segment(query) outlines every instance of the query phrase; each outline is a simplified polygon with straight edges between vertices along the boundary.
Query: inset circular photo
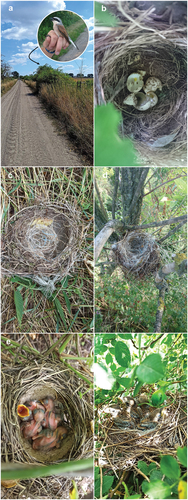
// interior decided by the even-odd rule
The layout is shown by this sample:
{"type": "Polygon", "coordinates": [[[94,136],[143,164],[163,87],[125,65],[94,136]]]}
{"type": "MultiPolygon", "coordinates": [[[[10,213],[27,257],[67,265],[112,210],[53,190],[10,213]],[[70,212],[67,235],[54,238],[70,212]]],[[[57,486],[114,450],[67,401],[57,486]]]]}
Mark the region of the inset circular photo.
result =
{"type": "Polygon", "coordinates": [[[67,62],[78,58],[86,50],[89,40],[89,31],[87,25],[80,16],[73,12],[64,10],[66,11],[56,11],[51,13],[42,20],[39,26],[37,36],[39,47],[46,56],[55,61],[60,62],[67,62]]]}

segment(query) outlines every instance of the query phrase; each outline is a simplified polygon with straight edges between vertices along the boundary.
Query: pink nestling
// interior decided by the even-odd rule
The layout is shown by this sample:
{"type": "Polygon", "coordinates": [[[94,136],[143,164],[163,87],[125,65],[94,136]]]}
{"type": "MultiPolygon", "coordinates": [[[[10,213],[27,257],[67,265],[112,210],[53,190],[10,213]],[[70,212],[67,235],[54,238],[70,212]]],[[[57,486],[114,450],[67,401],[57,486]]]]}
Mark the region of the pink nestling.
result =
{"type": "Polygon", "coordinates": [[[46,411],[45,415],[42,422],[42,426],[45,428],[49,428],[51,430],[55,430],[57,427],[61,422],[62,421],[60,416],[55,414],[53,411],[46,411]]]}
{"type": "Polygon", "coordinates": [[[42,422],[44,418],[45,412],[44,408],[40,408],[38,409],[34,409],[33,412],[33,416],[35,421],[38,422],[42,422]]]}
{"type": "Polygon", "coordinates": [[[42,429],[41,422],[37,422],[34,420],[29,421],[31,422],[23,422],[21,425],[21,430],[24,438],[32,438],[42,431],[42,429]]]}
{"type": "Polygon", "coordinates": [[[59,427],[54,431],[52,432],[51,430],[47,429],[43,429],[38,436],[34,436],[33,439],[33,449],[38,450],[42,448],[44,450],[48,450],[48,449],[56,447],[56,448],[60,448],[61,444],[61,441],[67,433],[69,431],[65,428],[63,427],[59,427]]]}
{"type": "Polygon", "coordinates": [[[50,397],[46,397],[48,398],[45,398],[42,402],[44,406],[46,411],[54,411],[54,399],[50,397]]]}

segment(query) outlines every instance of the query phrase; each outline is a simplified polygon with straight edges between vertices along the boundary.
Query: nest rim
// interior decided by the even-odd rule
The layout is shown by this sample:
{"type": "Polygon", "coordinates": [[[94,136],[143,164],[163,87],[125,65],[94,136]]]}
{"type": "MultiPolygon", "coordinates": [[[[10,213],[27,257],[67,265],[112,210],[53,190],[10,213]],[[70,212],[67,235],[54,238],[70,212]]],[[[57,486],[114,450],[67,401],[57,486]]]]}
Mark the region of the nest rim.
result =
{"type": "MultiPolygon", "coordinates": [[[[185,27],[174,26],[174,33],[168,25],[162,30],[147,31],[147,19],[143,29],[134,24],[134,20],[128,21],[125,14],[124,26],[109,32],[109,34],[103,33],[96,35],[96,63],[99,63],[99,79],[106,102],[113,102],[116,108],[120,110],[122,114],[121,136],[131,138],[142,163],[148,161],[154,164],[153,153],[157,156],[157,161],[164,165],[168,164],[168,157],[170,154],[169,166],[174,165],[180,161],[185,163],[187,158],[186,153],[187,130],[186,117],[186,107],[187,103],[186,92],[186,60],[186,38],[184,38],[185,27]],[[130,106],[123,105],[123,101],[129,94],[126,85],[127,77],[132,73],[139,70],[146,70],[144,81],[150,76],[156,76],[162,81],[164,90],[155,92],[159,98],[156,106],[146,111],[138,111],[130,106]],[[171,65],[177,70],[172,71],[162,70],[161,56],[156,68],[154,50],[149,53],[149,48],[153,45],[156,49],[160,48],[163,62],[171,66],[168,60],[171,56],[171,65]],[[157,147],[157,140],[166,136],[175,136],[166,144],[157,147]],[[164,60],[163,51],[170,53],[169,57],[164,60]],[[148,59],[147,68],[144,64],[144,56],[148,59]],[[174,88],[170,89],[172,80],[174,88]],[[140,60],[133,61],[135,56],[140,60]],[[175,161],[174,154],[178,155],[175,161]],[[179,74],[180,66],[182,74],[179,74]],[[176,58],[173,53],[177,54],[176,58]]],[[[131,10],[126,7],[127,13],[131,15],[131,10]]]]}
{"type": "Polygon", "coordinates": [[[2,401],[3,413],[2,417],[3,427],[5,437],[2,443],[2,458],[7,458],[7,453],[13,457],[13,461],[38,464],[41,463],[56,463],[78,459],[90,456],[92,434],[90,424],[92,417],[92,406],[88,399],[81,399],[77,393],[80,388],[80,382],[71,369],[63,367],[60,363],[49,362],[33,363],[18,372],[13,367],[11,376],[9,371],[3,370],[2,377],[3,394],[2,401]],[[57,399],[62,402],[65,409],[65,422],[69,429],[67,437],[63,440],[60,449],[50,449],[47,455],[46,451],[34,450],[28,440],[22,437],[20,427],[21,420],[17,413],[17,408],[18,404],[22,404],[31,398],[39,399],[49,395],[57,399]],[[7,374],[13,378],[14,382],[10,385],[6,382],[7,374]],[[9,389],[9,396],[7,401],[7,392],[9,389]],[[8,447],[7,445],[6,436],[8,436],[8,447]]]}
{"type": "Polygon", "coordinates": [[[159,246],[156,242],[154,237],[149,234],[141,230],[137,230],[126,233],[123,239],[114,245],[112,245],[112,249],[116,260],[120,266],[125,275],[127,276],[131,274],[139,279],[152,274],[156,272],[160,265],[160,251],[159,246]]]}
{"type": "Polygon", "coordinates": [[[3,252],[2,274],[11,276],[16,275],[27,277],[33,275],[45,276],[47,277],[57,275],[61,278],[67,275],[80,255],[84,236],[83,234],[80,211],[65,201],[60,204],[50,203],[25,207],[11,217],[6,223],[4,230],[3,241],[5,248],[3,252]],[[67,228],[66,235],[66,240],[63,248],[56,252],[57,247],[62,245],[61,232],[59,239],[54,227],[54,220],[56,216],[56,227],[58,224],[58,216],[66,224],[63,228],[67,228]],[[22,224],[22,219],[26,215],[28,219],[28,230],[23,235],[27,220],[23,223],[23,227],[19,228],[22,224]],[[25,244],[19,241],[16,232],[16,224],[20,233],[19,233],[25,244]],[[46,259],[50,250],[50,243],[52,248],[50,259],[46,259]]]}

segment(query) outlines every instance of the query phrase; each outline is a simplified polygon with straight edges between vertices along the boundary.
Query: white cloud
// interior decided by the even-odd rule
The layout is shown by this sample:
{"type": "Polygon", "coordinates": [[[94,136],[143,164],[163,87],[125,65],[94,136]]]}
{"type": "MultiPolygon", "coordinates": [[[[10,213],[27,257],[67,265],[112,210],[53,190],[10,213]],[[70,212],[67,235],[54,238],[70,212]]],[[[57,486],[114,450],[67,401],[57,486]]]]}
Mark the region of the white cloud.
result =
{"type": "MultiPolygon", "coordinates": [[[[13,54],[11,59],[7,62],[13,66],[18,64],[25,65],[28,61],[28,56],[32,49],[36,48],[36,44],[32,42],[29,42],[25,44],[22,44],[21,49],[23,51],[13,54]]],[[[41,58],[41,54],[39,50],[37,54],[37,52],[35,52],[35,57],[36,59],[40,59],[41,58]]]]}
{"type": "Polygon", "coordinates": [[[47,3],[50,3],[54,9],[54,11],[56,11],[65,10],[66,8],[66,3],[63,1],[50,1],[47,3]]]}
{"type": "Polygon", "coordinates": [[[88,29],[93,28],[94,30],[94,17],[90,17],[89,19],[84,19],[84,20],[87,25],[88,29]]]}

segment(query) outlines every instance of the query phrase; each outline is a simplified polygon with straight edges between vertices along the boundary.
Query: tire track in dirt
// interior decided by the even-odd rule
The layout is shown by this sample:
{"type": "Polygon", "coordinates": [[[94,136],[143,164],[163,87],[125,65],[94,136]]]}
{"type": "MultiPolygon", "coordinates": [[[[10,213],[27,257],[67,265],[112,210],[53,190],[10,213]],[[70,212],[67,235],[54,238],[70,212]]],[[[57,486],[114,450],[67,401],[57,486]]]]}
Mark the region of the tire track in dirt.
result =
{"type": "Polygon", "coordinates": [[[78,154],[71,150],[72,146],[66,137],[59,136],[53,125],[52,121],[48,118],[40,103],[38,98],[34,95],[28,86],[20,80],[2,97],[1,106],[1,166],[81,166],[84,164],[78,154]]]}

